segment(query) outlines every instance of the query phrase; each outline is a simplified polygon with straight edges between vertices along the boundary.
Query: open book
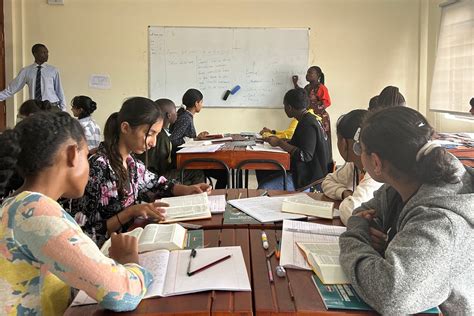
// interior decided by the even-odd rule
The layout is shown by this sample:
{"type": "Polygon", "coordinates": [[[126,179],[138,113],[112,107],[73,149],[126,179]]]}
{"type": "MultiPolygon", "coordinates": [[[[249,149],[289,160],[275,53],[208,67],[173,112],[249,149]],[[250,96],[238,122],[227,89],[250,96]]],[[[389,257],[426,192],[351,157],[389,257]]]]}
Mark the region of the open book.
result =
{"type": "MultiPolygon", "coordinates": [[[[251,288],[242,252],[240,246],[234,246],[230,247],[223,247],[196,249],[196,256],[192,258],[191,266],[191,270],[195,270],[217,260],[225,256],[230,255],[229,259],[218,263],[199,273],[188,276],[187,272],[191,250],[180,250],[170,252],[166,250],[158,250],[139,255],[140,265],[147,269],[153,275],[153,282],[147,291],[145,298],[160,296],[164,297],[212,290],[233,291],[251,291],[251,288]]],[[[71,305],[73,306],[80,305],[94,304],[97,302],[88,296],[84,291],[80,291],[71,305]]]]}
{"type": "Polygon", "coordinates": [[[166,211],[165,219],[159,223],[170,223],[174,222],[191,220],[204,219],[211,218],[211,214],[208,197],[207,193],[199,193],[201,194],[196,194],[176,197],[164,198],[159,201],[169,204],[169,206],[164,208],[166,211]]]}
{"type": "Polygon", "coordinates": [[[282,207],[282,212],[292,213],[331,219],[333,218],[333,209],[334,203],[324,201],[316,200],[305,194],[303,195],[296,195],[288,197],[283,200],[282,207]]]}
{"type": "Polygon", "coordinates": [[[286,268],[291,268],[309,270],[313,270],[307,262],[303,253],[297,245],[297,242],[337,243],[339,235],[346,231],[346,227],[319,224],[315,223],[288,220],[284,220],[283,223],[281,245],[281,251],[280,264],[286,268]]]}
{"type": "MultiPolygon", "coordinates": [[[[184,248],[186,241],[186,229],[178,224],[160,225],[162,224],[149,224],[144,228],[138,227],[131,231],[123,234],[134,236],[138,239],[138,252],[145,252],[160,249],[175,250],[184,248]]],[[[109,239],[102,245],[101,251],[108,257],[111,240],[109,239]]]]}
{"type": "Polygon", "coordinates": [[[328,243],[315,243],[317,242],[310,243],[298,242],[297,244],[305,254],[306,257],[313,270],[322,282],[324,284],[349,284],[350,281],[342,270],[339,259],[340,250],[338,242],[328,243]]]}

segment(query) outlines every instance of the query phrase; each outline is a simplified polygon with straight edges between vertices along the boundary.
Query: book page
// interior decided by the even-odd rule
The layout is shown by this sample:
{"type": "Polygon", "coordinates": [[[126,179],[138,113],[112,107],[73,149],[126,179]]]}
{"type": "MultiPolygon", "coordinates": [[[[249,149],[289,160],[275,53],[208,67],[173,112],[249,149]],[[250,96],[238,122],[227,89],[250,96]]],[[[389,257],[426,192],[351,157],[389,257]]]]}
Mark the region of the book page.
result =
{"type": "Polygon", "coordinates": [[[314,260],[320,265],[340,265],[339,258],[340,250],[339,243],[302,243],[298,242],[298,245],[310,255],[313,256],[314,260]]]}
{"type": "Polygon", "coordinates": [[[139,255],[139,264],[146,269],[151,273],[153,277],[153,281],[146,293],[145,298],[148,298],[156,296],[163,296],[164,286],[167,272],[168,264],[170,253],[168,250],[157,250],[152,252],[144,253],[139,255]]]}
{"type": "MultiPolygon", "coordinates": [[[[170,252],[166,250],[158,250],[142,254],[139,255],[139,264],[146,269],[151,273],[153,277],[153,281],[151,285],[150,285],[144,298],[148,298],[156,296],[163,296],[163,290],[167,271],[169,256],[170,252]]],[[[77,295],[71,304],[71,306],[75,306],[95,304],[98,302],[96,300],[88,296],[87,293],[81,290],[77,295]]]]}
{"type": "MultiPolygon", "coordinates": [[[[143,229],[144,228],[138,227],[133,230],[123,234],[136,237],[139,240],[142,233],[143,229]]],[[[111,245],[111,239],[109,238],[103,245],[101,248],[102,253],[106,256],[108,257],[109,255],[109,249],[111,245]]]]}
{"type": "Polygon", "coordinates": [[[184,196],[164,198],[159,201],[169,204],[169,207],[163,207],[166,211],[165,220],[164,222],[177,221],[177,220],[192,219],[211,217],[211,213],[210,213],[208,197],[207,193],[202,193],[198,194],[184,196]]]}
{"type": "Polygon", "coordinates": [[[307,262],[302,252],[297,246],[296,242],[310,242],[337,243],[339,235],[346,231],[345,227],[327,225],[305,222],[286,220],[283,223],[281,245],[281,250],[280,265],[287,267],[307,270],[311,270],[310,266],[307,262]]]}
{"type": "Polygon", "coordinates": [[[270,222],[281,221],[285,219],[297,219],[306,218],[306,215],[287,213],[282,213],[282,204],[286,196],[270,197],[266,196],[257,197],[249,198],[232,200],[228,201],[228,203],[256,219],[261,222],[270,222]]]}
{"type": "Polygon", "coordinates": [[[235,246],[231,247],[221,247],[197,249],[197,253],[191,262],[191,272],[227,255],[231,255],[230,258],[191,276],[186,275],[189,263],[191,250],[183,250],[171,252],[170,257],[163,296],[170,296],[210,290],[250,291],[251,288],[246,267],[240,246],[235,246]]]}
{"type": "Polygon", "coordinates": [[[209,207],[212,215],[213,214],[225,213],[226,201],[225,195],[211,195],[207,197],[209,201],[209,207]]]}
{"type": "Polygon", "coordinates": [[[139,244],[150,244],[164,242],[171,242],[173,237],[174,225],[168,225],[150,224],[146,226],[139,239],[139,244]]]}

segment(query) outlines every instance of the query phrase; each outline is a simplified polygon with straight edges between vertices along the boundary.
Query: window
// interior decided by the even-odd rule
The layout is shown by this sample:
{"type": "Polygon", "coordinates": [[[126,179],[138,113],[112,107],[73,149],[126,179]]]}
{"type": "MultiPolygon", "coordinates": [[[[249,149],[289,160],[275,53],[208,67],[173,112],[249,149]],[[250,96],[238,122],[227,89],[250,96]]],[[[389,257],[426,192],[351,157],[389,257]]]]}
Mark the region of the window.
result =
{"type": "Polygon", "coordinates": [[[437,52],[431,90],[430,105],[430,110],[459,114],[457,113],[469,114],[470,107],[469,102],[474,95],[474,0],[459,0],[448,4],[442,7],[442,13],[437,52]]]}

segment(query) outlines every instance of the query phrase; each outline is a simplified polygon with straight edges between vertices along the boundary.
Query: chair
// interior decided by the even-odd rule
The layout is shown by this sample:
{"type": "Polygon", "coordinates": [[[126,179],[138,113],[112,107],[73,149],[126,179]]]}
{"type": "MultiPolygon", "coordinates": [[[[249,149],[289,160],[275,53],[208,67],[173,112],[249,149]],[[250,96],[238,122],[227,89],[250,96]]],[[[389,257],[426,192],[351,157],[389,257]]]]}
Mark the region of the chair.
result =
{"type": "Polygon", "coordinates": [[[226,171],[227,175],[227,188],[230,188],[230,169],[227,165],[227,164],[220,160],[212,158],[192,158],[194,159],[189,159],[183,162],[180,171],[180,180],[182,184],[184,180],[184,170],[185,172],[187,166],[191,164],[196,163],[202,162],[213,163],[221,165],[226,171]]]}
{"type": "MultiPolygon", "coordinates": [[[[242,171],[242,167],[248,164],[254,164],[252,163],[263,164],[272,164],[282,171],[284,177],[283,178],[283,188],[286,192],[287,188],[287,178],[286,180],[287,175],[286,170],[282,164],[275,160],[269,159],[247,159],[249,160],[244,160],[239,163],[236,168],[236,187],[240,187],[242,182],[241,177],[242,171]]],[[[246,188],[248,188],[248,169],[246,169],[245,189],[246,188]]]]}

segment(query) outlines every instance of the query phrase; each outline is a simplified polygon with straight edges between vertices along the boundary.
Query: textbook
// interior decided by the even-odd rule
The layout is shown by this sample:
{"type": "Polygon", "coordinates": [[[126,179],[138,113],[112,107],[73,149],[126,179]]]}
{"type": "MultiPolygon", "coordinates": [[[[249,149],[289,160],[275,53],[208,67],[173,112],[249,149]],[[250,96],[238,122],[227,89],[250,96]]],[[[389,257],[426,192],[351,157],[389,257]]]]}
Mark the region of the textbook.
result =
{"type": "Polygon", "coordinates": [[[282,212],[292,213],[331,219],[333,218],[333,209],[334,203],[325,201],[316,200],[305,194],[306,195],[297,195],[288,197],[283,200],[282,207],[282,212]]]}
{"type": "MultiPolygon", "coordinates": [[[[241,248],[240,246],[233,246],[229,247],[222,247],[195,249],[196,254],[192,259],[190,255],[192,250],[180,250],[174,251],[160,250],[144,253],[139,255],[139,259],[140,265],[148,270],[153,275],[153,281],[144,298],[172,296],[205,291],[211,290],[230,291],[251,291],[250,283],[241,248]],[[204,269],[190,276],[188,274],[188,264],[191,271],[196,271],[203,267],[208,266],[208,268],[204,269]],[[218,261],[218,263],[211,266],[208,264],[218,261]],[[229,256],[228,260],[221,259],[229,256]]],[[[97,302],[88,296],[84,291],[80,291],[74,300],[71,306],[94,304],[97,302]]]]}
{"type": "MultiPolygon", "coordinates": [[[[323,284],[317,276],[313,274],[311,278],[316,287],[327,310],[336,309],[353,310],[357,310],[372,311],[373,309],[360,298],[357,294],[352,285],[348,284],[341,284],[327,285],[323,284]]],[[[428,314],[439,314],[440,312],[439,307],[434,307],[421,313],[428,314]]]]}
{"type": "Polygon", "coordinates": [[[313,270],[305,258],[304,254],[297,245],[297,242],[302,242],[333,243],[337,243],[338,241],[339,235],[346,231],[346,227],[320,224],[316,223],[288,220],[284,220],[283,223],[281,243],[281,251],[280,264],[286,268],[291,268],[309,270],[313,270]]]}
{"type": "MultiPolygon", "coordinates": [[[[174,250],[183,249],[186,243],[187,230],[178,224],[169,224],[164,225],[158,224],[149,224],[144,228],[138,227],[131,231],[123,234],[136,237],[138,240],[138,250],[140,253],[160,249],[174,250]]],[[[109,255],[109,249],[111,245],[111,241],[109,238],[103,245],[101,249],[102,253],[107,256],[109,255]]]]}
{"type": "Polygon", "coordinates": [[[348,284],[350,281],[342,270],[339,259],[340,250],[338,242],[309,242],[311,243],[303,242],[297,242],[298,247],[303,251],[308,262],[323,284],[348,284]]]}
{"type": "Polygon", "coordinates": [[[211,214],[208,196],[204,191],[204,193],[182,196],[173,197],[165,198],[160,199],[159,201],[169,204],[169,206],[163,208],[166,210],[165,219],[159,223],[170,223],[174,222],[191,220],[206,219],[211,218],[211,214]]]}

